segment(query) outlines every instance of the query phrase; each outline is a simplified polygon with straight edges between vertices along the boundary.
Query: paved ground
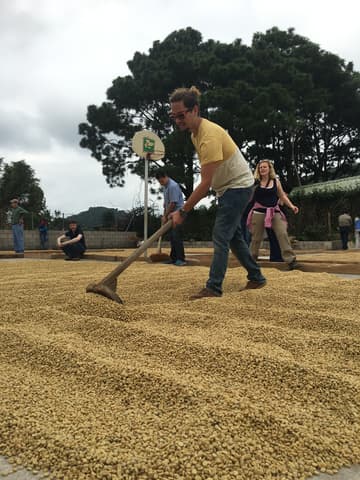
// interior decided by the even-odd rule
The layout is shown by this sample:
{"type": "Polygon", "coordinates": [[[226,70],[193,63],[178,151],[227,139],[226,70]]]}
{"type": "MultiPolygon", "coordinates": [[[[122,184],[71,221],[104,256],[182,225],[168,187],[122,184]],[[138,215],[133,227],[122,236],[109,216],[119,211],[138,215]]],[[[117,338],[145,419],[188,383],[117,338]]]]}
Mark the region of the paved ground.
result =
{"type": "Polygon", "coordinates": [[[349,279],[350,280],[360,278],[360,275],[358,274],[336,274],[336,276],[343,278],[349,279]]]}
{"type": "MultiPolygon", "coordinates": [[[[302,250],[296,251],[297,259],[301,266],[302,271],[306,272],[319,273],[325,272],[329,273],[351,275],[360,275],[360,251],[355,249],[351,249],[346,251],[340,250],[331,250],[321,251],[317,250],[307,251],[302,250]]],[[[133,253],[134,249],[113,249],[111,250],[88,250],[84,256],[84,260],[107,261],[117,263],[122,261],[133,253]]],[[[26,259],[51,259],[59,261],[65,257],[57,250],[34,250],[32,251],[26,251],[24,255],[15,255],[14,252],[6,251],[0,251],[0,259],[7,259],[24,257],[26,259]]],[[[213,250],[210,248],[188,248],[186,252],[187,265],[208,266],[211,264],[213,250]]],[[[269,262],[269,253],[266,249],[260,251],[259,263],[262,268],[275,268],[284,271],[288,269],[287,264],[283,262],[269,262]]],[[[237,260],[231,253],[228,264],[229,268],[240,266],[237,260]]],[[[147,261],[151,261],[153,256],[157,251],[154,247],[147,250],[148,254],[147,261]]],[[[162,256],[169,254],[169,249],[163,249],[162,256]]],[[[144,257],[142,256],[136,261],[145,261],[144,257]]],[[[155,263],[162,261],[156,258],[155,263]]]]}
{"type": "MultiPolygon", "coordinates": [[[[0,456],[0,478],[6,478],[6,480],[39,480],[45,477],[40,474],[34,474],[22,468],[12,473],[12,469],[11,465],[7,462],[5,458],[0,456]]],[[[333,475],[321,474],[310,478],[307,480],[360,480],[360,465],[349,468],[344,468],[340,470],[337,474],[333,475]]]]}
{"type": "Polygon", "coordinates": [[[5,458],[0,456],[0,478],[6,478],[6,480],[38,480],[45,477],[38,474],[36,475],[30,472],[23,468],[21,468],[18,470],[14,471],[12,466],[7,462],[5,458]]]}
{"type": "Polygon", "coordinates": [[[339,471],[336,475],[332,475],[322,474],[318,476],[313,477],[312,478],[307,480],[359,480],[360,478],[360,466],[358,465],[351,468],[344,468],[339,471]]]}

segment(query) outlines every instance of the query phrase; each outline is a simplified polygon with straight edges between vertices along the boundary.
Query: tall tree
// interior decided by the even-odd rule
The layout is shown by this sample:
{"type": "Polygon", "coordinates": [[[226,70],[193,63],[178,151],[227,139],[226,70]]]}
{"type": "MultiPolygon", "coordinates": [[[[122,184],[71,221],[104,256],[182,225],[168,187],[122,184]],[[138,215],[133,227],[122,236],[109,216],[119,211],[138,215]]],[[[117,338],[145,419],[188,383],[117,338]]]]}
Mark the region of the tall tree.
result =
{"type": "Polygon", "coordinates": [[[44,212],[46,207],[44,194],[39,184],[39,180],[35,176],[34,170],[23,160],[9,164],[5,163],[4,162],[2,175],[0,179],[0,209],[4,211],[9,208],[9,203],[12,198],[17,197],[19,198],[23,207],[29,211],[36,215],[40,215],[44,212]]]}
{"type": "Polygon", "coordinates": [[[349,173],[359,153],[359,121],[360,115],[359,74],[353,71],[353,64],[347,64],[338,56],[320,49],[318,45],[297,34],[291,28],[287,32],[274,28],[264,33],[254,35],[251,52],[255,69],[253,104],[254,108],[250,109],[248,138],[255,140],[249,149],[250,157],[270,156],[275,162],[276,168],[290,187],[297,184],[300,176],[303,182],[325,180],[349,173]]]}
{"type": "Polygon", "coordinates": [[[135,131],[146,127],[159,134],[166,146],[165,166],[181,185],[186,196],[192,192],[194,175],[199,171],[188,133],[174,131],[168,116],[168,95],[175,87],[197,85],[202,92],[202,115],[217,122],[227,129],[239,146],[253,163],[261,158],[267,157],[274,160],[276,169],[284,183],[290,188],[300,182],[314,181],[332,178],[349,173],[360,152],[359,128],[360,110],[360,77],[351,64],[328,52],[321,50],[318,45],[295,33],[293,29],[282,31],[275,27],[264,33],[255,33],[251,47],[244,46],[239,39],[227,45],[210,39],[204,43],[200,33],[190,28],[171,33],[163,42],[155,41],[148,54],[136,53],[128,65],[132,75],[116,78],[107,92],[108,101],[99,106],[88,106],[87,122],[79,125],[82,147],[90,149],[91,153],[103,166],[103,172],[110,186],[123,185],[126,169],[142,176],[144,166],[132,154],[130,141],[135,131]]]}
{"type": "MultiPolygon", "coordinates": [[[[189,196],[193,189],[194,174],[198,173],[198,166],[195,160],[193,146],[188,133],[174,131],[169,116],[168,94],[175,88],[181,86],[197,85],[204,92],[213,87],[209,79],[209,72],[215,63],[219,68],[227,66],[235,51],[245,49],[239,41],[234,47],[212,41],[203,42],[201,34],[191,28],[172,32],[163,42],[155,41],[148,54],[136,53],[128,65],[132,75],[115,79],[107,92],[108,101],[99,106],[89,105],[87,115],[87,123],[79,124],[79,132],[82,137],[80,146],[90,149],[92,156],[102,163],[104,176],[111,187],[124,185],[124,177],[127,169],[139,175],[144,175],[144,165],[132,154],[131,139],[135,132],[146,127],[154,131],[164,140],[166,151],[164,162],[170,176],[175,177],[182,187],[185,196],[189,196]]],[[[159,166],[151,161],[150,167],[154,169],[159,166]]],[[[206,98],[203,104],[206,110],[206,98]]]]}

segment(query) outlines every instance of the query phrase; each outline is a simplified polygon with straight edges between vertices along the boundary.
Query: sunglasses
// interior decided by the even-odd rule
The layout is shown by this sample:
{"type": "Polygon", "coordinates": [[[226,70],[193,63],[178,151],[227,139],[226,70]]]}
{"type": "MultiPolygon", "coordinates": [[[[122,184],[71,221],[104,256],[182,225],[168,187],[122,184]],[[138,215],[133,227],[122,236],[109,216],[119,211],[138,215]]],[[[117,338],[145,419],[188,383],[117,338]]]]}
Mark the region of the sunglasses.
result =
{"type": "Polygon", "coordinates": [[[184,120],[185,118],[186,113],[187,113],[193,110],[194,109],[187,109],[175,114],[171,113],[169,115],[171,119],[175,121],[178,120],[184,120]]]}

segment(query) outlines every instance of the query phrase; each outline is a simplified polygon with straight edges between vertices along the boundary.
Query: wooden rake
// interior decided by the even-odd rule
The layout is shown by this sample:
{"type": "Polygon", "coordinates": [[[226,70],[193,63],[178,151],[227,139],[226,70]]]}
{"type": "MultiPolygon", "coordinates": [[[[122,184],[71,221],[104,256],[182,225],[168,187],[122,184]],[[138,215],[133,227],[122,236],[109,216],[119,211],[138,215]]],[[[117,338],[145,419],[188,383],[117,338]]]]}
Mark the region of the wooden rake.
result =
{"type": "Polygon", "coordinates": [[[116,292],[117,284],[117,277],[137,259],[148,248],[157,240],[172,228],[172,220],[169,220],[159,229],[129,256],[123,261],[112,271],[98,283],[90,283],[86,288],[86,292],[93,293],[104,296],[114,301],[122,304],[124,303],[120,297],[116,292]]]}

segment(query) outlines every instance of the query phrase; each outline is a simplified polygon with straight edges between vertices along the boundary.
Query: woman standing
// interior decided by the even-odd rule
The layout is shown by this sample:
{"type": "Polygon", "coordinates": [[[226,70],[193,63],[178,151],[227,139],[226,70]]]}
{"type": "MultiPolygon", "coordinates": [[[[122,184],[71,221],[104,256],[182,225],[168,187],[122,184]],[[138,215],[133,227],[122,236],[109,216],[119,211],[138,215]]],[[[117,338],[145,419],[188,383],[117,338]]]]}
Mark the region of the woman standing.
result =
{"type": "Polygon", "coordinates": [[[289,270],[297,269],[301,266],[297,263],[295,254],[291,246],[287,233],[287,223],[286,218],[279,205],[279,200],[296,214],[300,210],[290,200],[284,191],[279,180],[276,175],[273,165],[269,160],[261,160],[257,165],[255,171],[254,176],[258,183],[253,196],[254,204],[249,214],[247,223],[251,231],[252,235],[250,248],[252,256],[257,259],[265,228],[272,228],[280,246],[282,259],[288,264],[289,270]]]}

